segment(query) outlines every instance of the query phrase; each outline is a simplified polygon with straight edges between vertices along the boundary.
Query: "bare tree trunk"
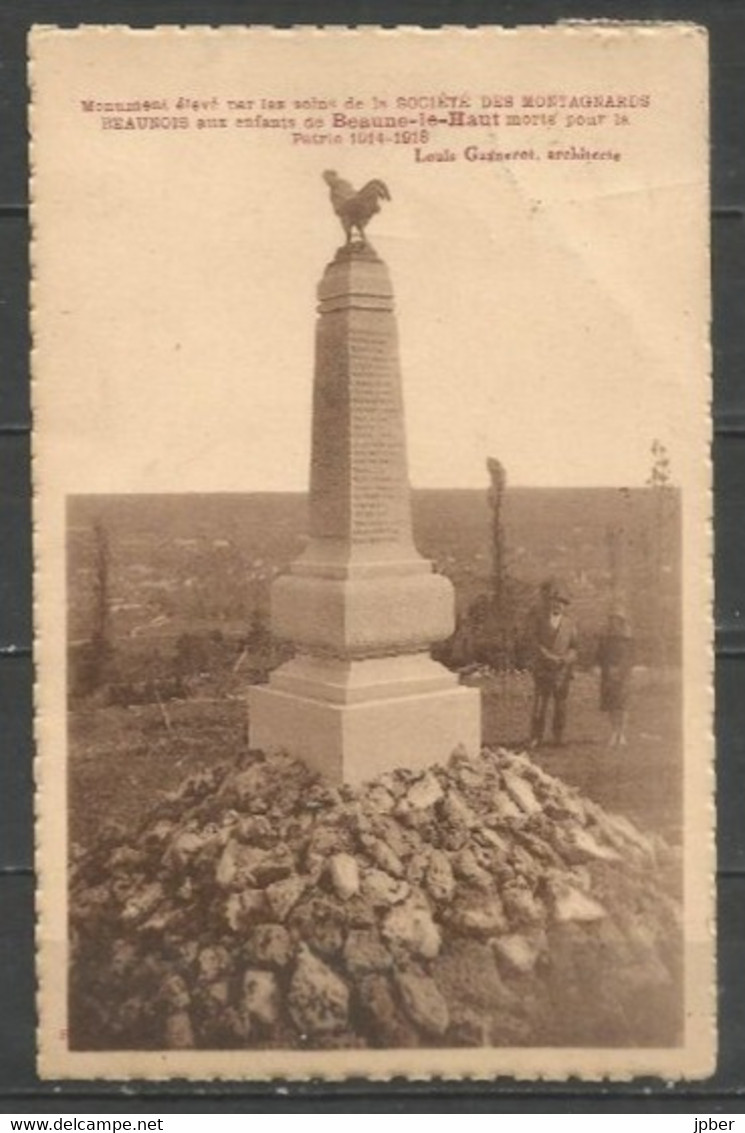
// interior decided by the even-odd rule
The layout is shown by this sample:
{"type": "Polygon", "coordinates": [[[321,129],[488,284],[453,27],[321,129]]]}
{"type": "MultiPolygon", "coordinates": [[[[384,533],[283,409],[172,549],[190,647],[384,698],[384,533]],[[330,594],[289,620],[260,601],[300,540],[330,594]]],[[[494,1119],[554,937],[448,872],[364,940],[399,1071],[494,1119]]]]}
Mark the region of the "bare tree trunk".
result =
{"type": "Polygon", "coordinates": [[[623,527],[609,525],[606,529],[606,542],[608,553],[608,564],[610,579],[611,609],[617,609],[623,606],[625,595],[625,548],[624,544],[625,534],[623,527]]]}
{"type": "Polygon", "coordinates": [[[652,468],[647,483],[652,489],[654,495],[652,548],[653,552],[653,583],[655,591],[655,625],[658,663],[664,668],[668,660],[668,630],[665,600],[665,570],[670,552],[669,541],[669,500],[671,492],[671,470],[669,457],[665,445],[656,439],[651,444],[652,468]]]}
{"type": "Polygon", "coordinates": [[[93,605],[91,635],[92,681],[94,687],[99,687],[104,682],[112,648],[110,634],[110,551],[107,530],[100,519],[94,525],[93,605]]]}
{"type": "Polygon", "coordinates": [[[492,624],[496,633],[498,650],[501,660],[507,652],[507,612],[505,608],[506,543],[502,514],[503,503],[506,486],[506,471],[500,461],[489,456],[486,463],[491,482],[489,493],[489,500],[492,511],[492,593],[491,597],[492,617],[492,624]]]}

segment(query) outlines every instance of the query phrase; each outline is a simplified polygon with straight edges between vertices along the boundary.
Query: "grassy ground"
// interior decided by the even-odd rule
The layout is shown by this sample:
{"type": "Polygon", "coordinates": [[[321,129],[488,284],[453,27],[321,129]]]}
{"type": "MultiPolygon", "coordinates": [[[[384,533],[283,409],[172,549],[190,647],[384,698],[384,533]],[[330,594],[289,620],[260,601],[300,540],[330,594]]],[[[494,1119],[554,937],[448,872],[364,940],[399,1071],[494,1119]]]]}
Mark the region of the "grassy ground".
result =
{"type": "MultiPolygon", "coordinates": [[[[628,747],[621,749],[607,747],[609,728],[607,717],[599,710],[598,677],[584,672],[576,676],[570,694],[565,744],[562,748],[543,746],[533,756],[545,770],[568,782],[608,810],[627,815],[642,828],[659,834],[674,845],[682,841],[682,773],[680,673],[673,670],[663,673],[635,673],[628,728],[628,747]]],[[[525,743],[528,733],[532,692],[530,677],[497,678],[482,682],[485,743],[520,749],[525,743]]]]}
{"type": "MultiPolygon", "coordinates": [[[[175,788],[184,777],[201,767],[235,758],[246,744],[246,709],[240,700],[193,700],[169,703],[163,710],[157,705],[81,709],[70,713],[69,806],[71,840],[87,845],[105,819],[113,819],[135,826],[158,792],[175,788]]],[[[677,674],[653,674],[638,678],[630,715],[629,746],[621,751],[606,748],[607,720],[598,710],[597,678],[579,673],[571,693],[565,748],[544,747],[534,754],[537,762],[611,811],[626,814],[645,830],[659,833],[672,843],[680,843],[682,826],[682,784],[680,738],[680,695],[677,674]]],[[[530,711],[531,686],[529,677],[511,676],[482,679],[485,743],[519,749],[525,742],[530,711]]]]}
{"type": "Polygon", "coordinates": [[[88,845],[104,821],[110,819],[137,826],[158,793],[176,788],[185,777],[206,766],[233,759],[244,749],[246,740],[246,711],[244,702],[236,700],[194,700],[168,703],[162,711],[158,704],[126,707],[101,707],[71,712],[69,718],[69,761],[68,766],[70,837],[72,842],[88,845]]]}

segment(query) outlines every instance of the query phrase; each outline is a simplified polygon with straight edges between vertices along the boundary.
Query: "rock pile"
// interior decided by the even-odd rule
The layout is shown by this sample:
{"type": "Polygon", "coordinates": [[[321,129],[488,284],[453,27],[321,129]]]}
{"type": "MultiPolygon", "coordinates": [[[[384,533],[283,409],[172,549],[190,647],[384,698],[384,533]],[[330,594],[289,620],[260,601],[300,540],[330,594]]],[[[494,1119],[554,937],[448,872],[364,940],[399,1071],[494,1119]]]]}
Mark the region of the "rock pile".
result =
{"type": "Polygon", "coordinates": [[[136,834],[109,823],[91,849],[76,856],[71,882],[71,1044],[76,1048],[407,1047],[421,1045],[669,1045],[679,1038],[680,909],[664,880],[672,851],[542,771],[525,755],[485,750],[475,759],[457,751],[447,767],[387,773],[361,789],[327,786],[287,755],[251,752],[239,767],[218,767],[188,778],[177,792],[160,797],[136,834]]]}

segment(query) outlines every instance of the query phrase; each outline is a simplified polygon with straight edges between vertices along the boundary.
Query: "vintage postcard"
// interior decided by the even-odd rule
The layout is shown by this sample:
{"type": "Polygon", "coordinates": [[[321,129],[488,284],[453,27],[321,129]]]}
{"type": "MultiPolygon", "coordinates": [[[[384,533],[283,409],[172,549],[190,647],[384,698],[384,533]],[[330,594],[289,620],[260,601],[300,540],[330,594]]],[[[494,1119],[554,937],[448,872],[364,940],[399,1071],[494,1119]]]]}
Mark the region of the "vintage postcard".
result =
{"type": "Polygon", "coordinates": [[[716,1063],[708,299],[707,41],[703,29],[686,24],[574,24],[516,29],[35,28],[30,36],[32,203],[39,1067],[44,1078],[560,1078],[707,1077],[716,1063]]]}

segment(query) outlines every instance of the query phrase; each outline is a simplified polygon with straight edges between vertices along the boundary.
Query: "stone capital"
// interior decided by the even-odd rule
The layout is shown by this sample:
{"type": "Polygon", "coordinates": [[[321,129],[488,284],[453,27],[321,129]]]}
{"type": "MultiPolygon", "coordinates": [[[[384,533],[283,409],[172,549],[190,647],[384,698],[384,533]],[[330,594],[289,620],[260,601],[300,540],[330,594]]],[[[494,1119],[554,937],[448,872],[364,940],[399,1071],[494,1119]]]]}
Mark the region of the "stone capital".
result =
{"type": "Polygon", "coordinates": [[[430,571],[404,574],[386,573],[364,577],[338,578],[290,573],[275,580],[271,597],[272,631],[279,637],[293,642],[304,650],[349,658],[388,655],[427,650],[434,643],[450,636],[454,628],[454,600],[451,581],[430,571]]]}

